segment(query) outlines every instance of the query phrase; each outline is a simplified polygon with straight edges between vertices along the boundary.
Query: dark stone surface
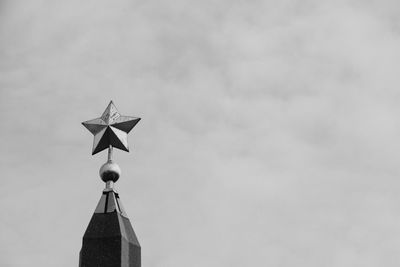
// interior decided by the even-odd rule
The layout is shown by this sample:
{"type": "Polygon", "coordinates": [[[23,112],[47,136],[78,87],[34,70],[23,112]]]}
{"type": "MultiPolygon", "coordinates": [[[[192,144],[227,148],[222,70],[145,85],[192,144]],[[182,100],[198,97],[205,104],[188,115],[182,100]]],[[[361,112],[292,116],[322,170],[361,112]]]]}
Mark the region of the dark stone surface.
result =
{"type": "Polygon", "coordinates": [[[130,222],[128,218],[124,217],[117,211],[109,213],[95,213],[92,218],[84,235],[82,248],[80,254],[79,267],[141,267],[141,248],[130,222]]]}

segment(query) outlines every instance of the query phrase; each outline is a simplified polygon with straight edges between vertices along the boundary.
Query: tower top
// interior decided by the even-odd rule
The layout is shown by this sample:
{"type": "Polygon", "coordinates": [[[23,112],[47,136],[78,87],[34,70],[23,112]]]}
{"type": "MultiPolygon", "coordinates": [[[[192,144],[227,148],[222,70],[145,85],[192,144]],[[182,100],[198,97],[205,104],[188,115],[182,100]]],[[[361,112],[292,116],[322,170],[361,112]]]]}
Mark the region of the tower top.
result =
{"type": "Polygon", "coordinates": [[[119,179],[121,172],[120,168],[112,159],[114,147],[129,152],[127,135],[138,122],[140,118],[125,116],[120,114],[111,100],[101,117],[81,123],[94,135],[92,155],[102,151],[108,147],[108,160],[100,169],[100,175],[106,186],[90,222],[83,237],[82,247],[79,258],[79,267],[141,267],[141,248],[135,233],[124,209],[118,194],[113,187],[113,183],[119,179]]]}

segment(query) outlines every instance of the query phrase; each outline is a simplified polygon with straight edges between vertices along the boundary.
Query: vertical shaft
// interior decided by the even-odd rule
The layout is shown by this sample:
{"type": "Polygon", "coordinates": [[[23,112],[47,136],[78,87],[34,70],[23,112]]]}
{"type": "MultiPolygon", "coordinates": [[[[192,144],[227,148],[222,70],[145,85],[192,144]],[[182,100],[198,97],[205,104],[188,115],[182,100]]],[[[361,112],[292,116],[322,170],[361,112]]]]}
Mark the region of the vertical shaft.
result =
{"type": "Polygon", "coordinates": [[[112,145],[109,145],[108,154],[108,160],[109,162],[112,161],[113,148],[112,145]]]}

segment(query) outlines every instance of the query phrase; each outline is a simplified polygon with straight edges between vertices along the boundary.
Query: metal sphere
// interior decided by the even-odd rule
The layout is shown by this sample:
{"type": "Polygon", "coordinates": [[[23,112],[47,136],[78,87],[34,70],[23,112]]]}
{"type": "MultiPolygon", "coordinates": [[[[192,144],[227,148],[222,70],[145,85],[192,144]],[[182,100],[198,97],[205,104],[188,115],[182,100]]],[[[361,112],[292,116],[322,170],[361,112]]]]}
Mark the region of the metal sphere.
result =
{"type": "Polygon", "coordinates": [[[119,166],[115,163],[111,161],[109,161],[102,165],[99,172],[101,178],[104,182],[111,181],[116,182],[119,178],[121,174],[121,170],[119,166]]]}

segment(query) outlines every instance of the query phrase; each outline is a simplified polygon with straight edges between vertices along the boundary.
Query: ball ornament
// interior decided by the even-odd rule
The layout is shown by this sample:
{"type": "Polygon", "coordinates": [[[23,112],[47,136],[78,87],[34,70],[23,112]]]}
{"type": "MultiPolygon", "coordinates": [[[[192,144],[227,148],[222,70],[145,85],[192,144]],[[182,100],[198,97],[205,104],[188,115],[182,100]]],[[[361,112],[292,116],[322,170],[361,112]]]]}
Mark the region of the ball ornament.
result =
{"type": "Polygon", "coordinates": [[[101,166],[99,173],[102,180],[105,182],[111,181],[116,182],[119,178],[121,174],[121,170],[119,166],[115,163],[113,161],[109,161],[107,162],[101,166]]]}

